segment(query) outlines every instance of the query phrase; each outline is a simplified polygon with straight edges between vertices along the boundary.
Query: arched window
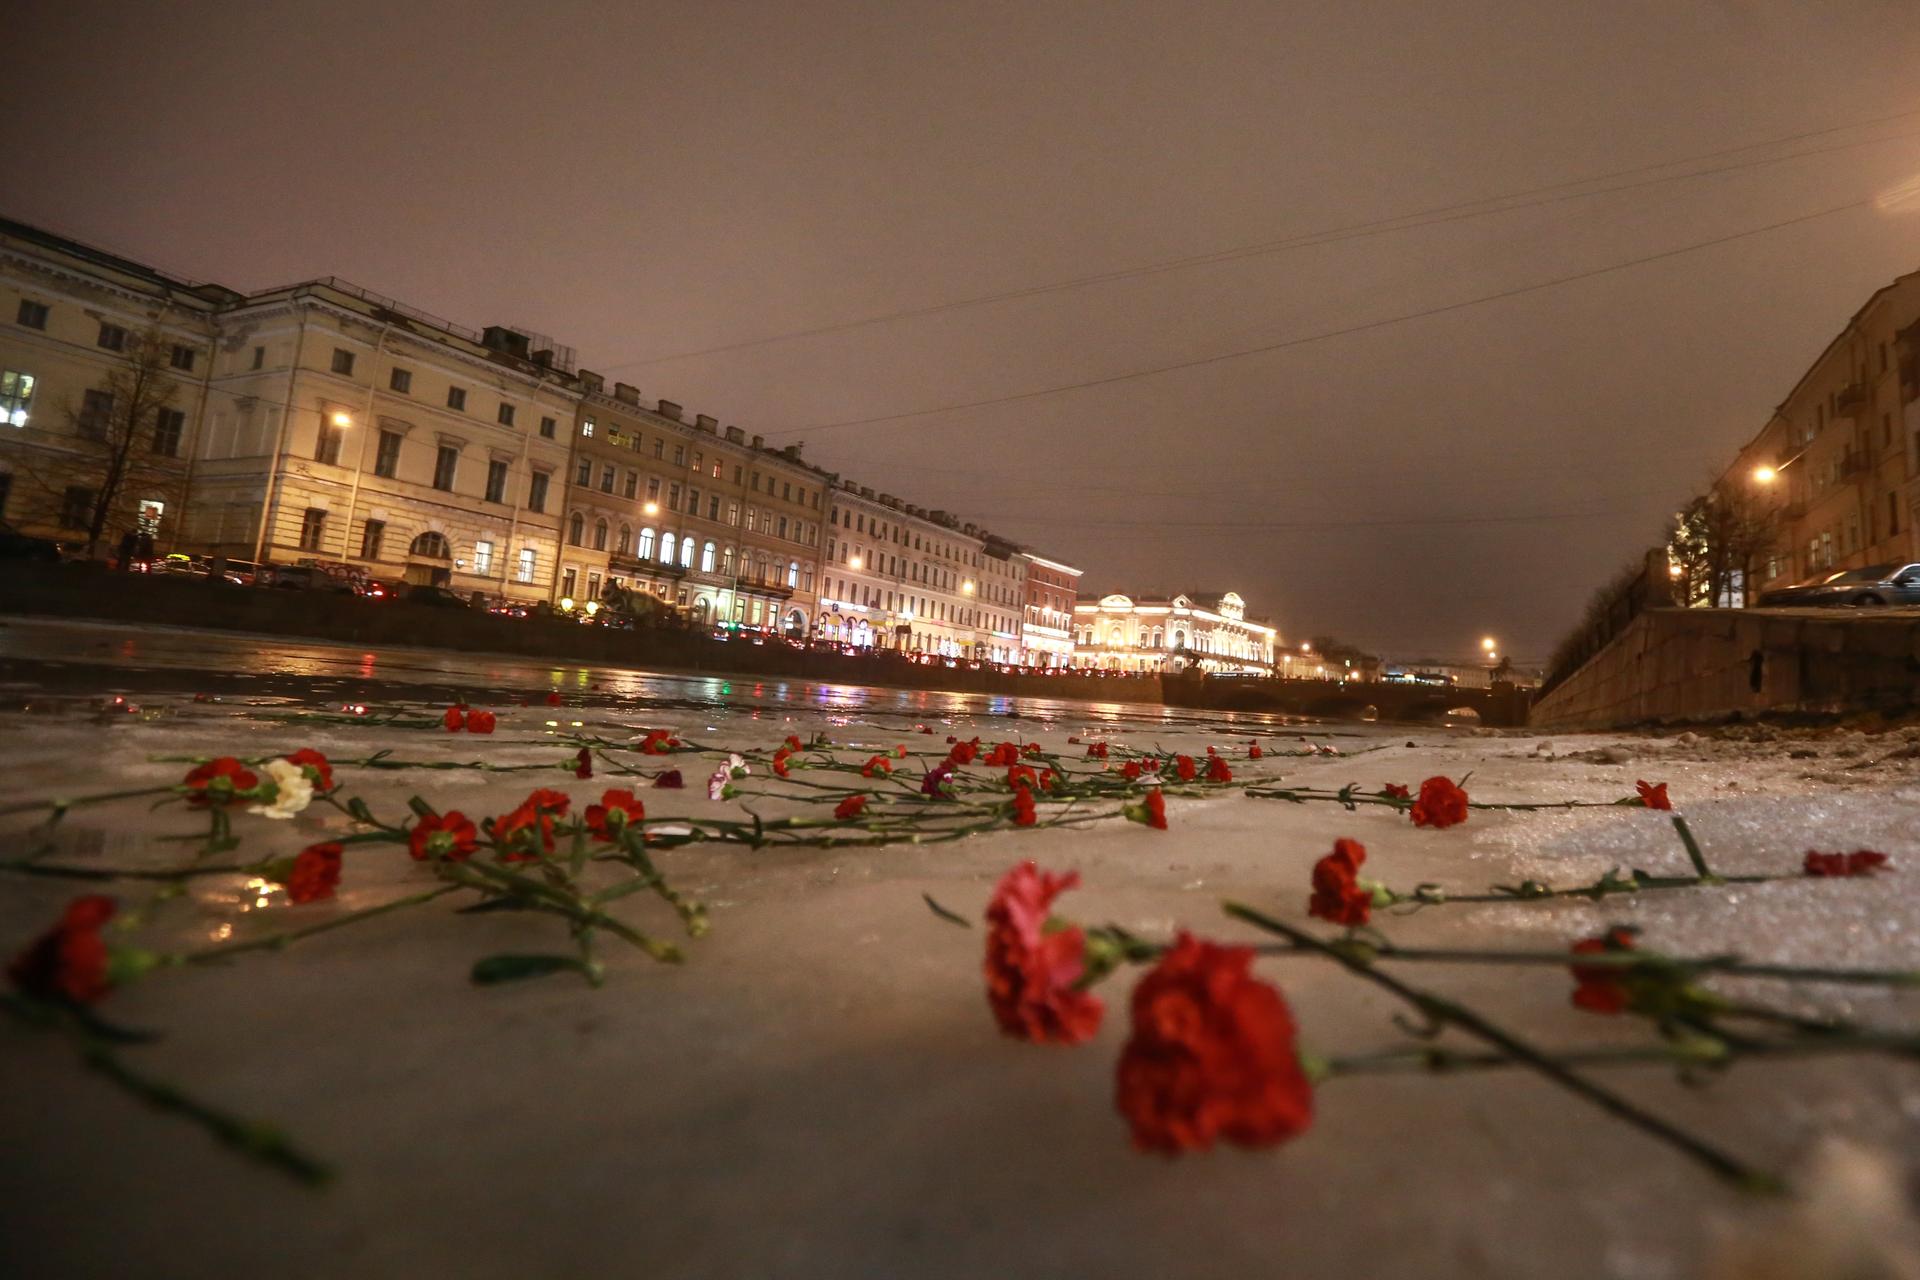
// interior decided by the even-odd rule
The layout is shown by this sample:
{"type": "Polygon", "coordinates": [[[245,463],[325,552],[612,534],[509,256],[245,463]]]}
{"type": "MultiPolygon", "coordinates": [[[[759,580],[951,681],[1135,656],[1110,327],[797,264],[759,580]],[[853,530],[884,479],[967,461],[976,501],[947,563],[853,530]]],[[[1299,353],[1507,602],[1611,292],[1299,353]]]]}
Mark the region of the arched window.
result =
{"type": "Polygon", "coordinates": [[[636,553],[640,559],[651,559],[655,548],[655,531],[649,527],[642,527],[636,553]]]}
{"type": "Polygon", "coordinates": [[[605,518],[597,519],[595,526],[593,546],[595,550],[606,551],[609,530],[609,526],[605,518]]]}
{"type": "Polygon", "coordinates": [[[1187,638],[1184,630],[1176,629],[1173,634],[1173,648],[1177,649],[1181,649],[1185,648],[1187,638]]]}
{"type": "Polygon", "coordinates": [[[735,549],[730,545],[723,548],[721,572],[730,576],[734,573],[735,549]]]}
{"type": "Polygon", "coordinates": [[[670,531],[662,533],[660,540],[660,559],[663,563],[670,564],[674,563],[676,548],[676,535],[670,531]]]}
{"type": "Polygon", "coordinates": [[[795,588],[798,584],[799,567],[797,562],[790,562],[787,569],[786,580],[786,585],[790,588],[795,588]]]}
{"type": "Polygon", "coordinates": [[[580,512],[574,512],[570,519],[568,540],[571,545],[579,546],[583,544],[585,526],[584,517],[580,512]]]}
{"type": "Polygon", "coordinates": [[[769,582],[769,560],[763,555],[757,555],[756,560],[756,580],[763,585],[769,582]]]}
{"type": "Polygon", "coordinates": [[[412,540],[409,549],[411,555],[427,558],[446,559],[451,558],[450,546],[444,535],[438,532],[428,531],[420,534],[412,540]]]}
{"type": "Polygon", "coordinates": [[[632,535],[630,526],[623,523],[618,530],[616,547],[617,553],[624,556],[628,554],[631,548],[632,540],[632,535]]]}
{"type": "Polygon", "coordinates": [[[691,535],[682,537],[680,564],[689,568],[693,565],[696,548],[694,540],[691,535]]]}
{"type": "Polygon", "coordinates": [[[715,571],[716,551],[716,546],[714,542],[708,541],[703,544],[701,555],[701,572],[711,573],[715,571]]]}

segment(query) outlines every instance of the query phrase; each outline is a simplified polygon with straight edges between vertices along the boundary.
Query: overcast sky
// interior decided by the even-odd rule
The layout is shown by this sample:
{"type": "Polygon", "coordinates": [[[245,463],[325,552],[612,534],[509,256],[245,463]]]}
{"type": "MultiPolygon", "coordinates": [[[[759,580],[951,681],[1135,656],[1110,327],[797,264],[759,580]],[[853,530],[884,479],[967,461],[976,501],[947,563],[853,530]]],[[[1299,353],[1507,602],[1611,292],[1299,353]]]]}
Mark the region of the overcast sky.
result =
{"type": "Polygon", "coordinates": [[[1600,578],[1655,538],[1662,515],[1725,463],[1870,291],[1920,264],[1920,216],[1874,208],[1872,198],[1920,175],[1920,27],[1913,0],[1576,0],[1174,3],[381,4],[12,3],[0,95],[1,212],[242,290],[333,274],[465,323],[529,327],[578,348],[583,365],[783,443],[804,439],[807,459],[918,503],[955,510],[1085,570],[1092,589],[1237,589],[1289,639],[1330,631],[1392,653],[1467,654],[1486,633],[1523,658],[1543,655],[1600,578]],[[1736,235],[1728,242],[1474,306],[1297,343],[1736,235]],[[1382,229],[1364,224],[1516,193],[1526,198],[1382,229]],[[1267,250],[1140,275],[1133,269],[1253,246],[1267,250]],[[941,413],[921,411],[1091,382],[1100,385],[941,413]]]}

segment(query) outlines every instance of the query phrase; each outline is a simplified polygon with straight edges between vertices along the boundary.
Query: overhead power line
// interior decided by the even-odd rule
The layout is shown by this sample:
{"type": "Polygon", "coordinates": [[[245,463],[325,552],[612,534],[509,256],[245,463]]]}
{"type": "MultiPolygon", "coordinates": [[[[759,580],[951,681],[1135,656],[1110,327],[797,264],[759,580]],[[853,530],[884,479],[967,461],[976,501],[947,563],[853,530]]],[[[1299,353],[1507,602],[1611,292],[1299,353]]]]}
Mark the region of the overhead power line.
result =
{"type": "Polygon", "coordinates": [[[654,357],[640,358],[606,366],[610,370],[636,368],[771,345],[1089,286],[1395,232],[1641,188],[1660,183],[1706,177],[1919,136],[1908,133],[1859,140],[1703,170],[1661,175],[1637,182],[1585,191],[1578,188],[1651,174],[1689,164],[1699,164],[1747,152],[1918,117],[1919,109],[1788,135],[1695,155],[1542,186],[1254,243],[980,295],[654,357]]]}
{"type": "Polygon", "coordinates": [[[920,418],[946,413],[1007,404],[1192,369],[1372,331],[1534,293],[1611,274],[1871,206],[1874,199],[1866,198],[1796,217],[1566,275],[1422,309],[1299,336],[1272,343],[1090,379],[1004,395],[922,409],[822,423],[765,434],[775,438],[920,418]]]}

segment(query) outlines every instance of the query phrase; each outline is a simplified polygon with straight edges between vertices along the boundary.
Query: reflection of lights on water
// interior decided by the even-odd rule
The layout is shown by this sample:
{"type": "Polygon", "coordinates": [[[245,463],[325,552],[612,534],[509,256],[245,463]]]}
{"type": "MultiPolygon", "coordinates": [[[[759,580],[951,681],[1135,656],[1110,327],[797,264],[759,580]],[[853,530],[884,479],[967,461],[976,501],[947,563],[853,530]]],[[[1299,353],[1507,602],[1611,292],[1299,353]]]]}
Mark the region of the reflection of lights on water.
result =
{"type": "Polygon", "coordinates": [[[242,887],[241,899],[239,905],[242,912],[269,907],[273,896],[280,891],[280,886],[275,882],[257,876],[247,880],[242,887]]]}
{"type": "Polygon", "coordinates": [[[1902,214],[1920,211],[1920,174],[1877,194],[1874,201],[1876,211],[1885,214],[1902,214]]]}
{"type": "Polygon", "coordinates": [[[342,713],[358,716],[362,716],[368,713],[368,707],[364,704],[352,703],[354,704],[343,704],[341,708],[342,713]]]}
{"type": "Polygon", "coordinates": [[[223,923],[209,934],[209,940],[215,942],[223,942],[232,936],[233,928],[230,923],[223,923]]]}

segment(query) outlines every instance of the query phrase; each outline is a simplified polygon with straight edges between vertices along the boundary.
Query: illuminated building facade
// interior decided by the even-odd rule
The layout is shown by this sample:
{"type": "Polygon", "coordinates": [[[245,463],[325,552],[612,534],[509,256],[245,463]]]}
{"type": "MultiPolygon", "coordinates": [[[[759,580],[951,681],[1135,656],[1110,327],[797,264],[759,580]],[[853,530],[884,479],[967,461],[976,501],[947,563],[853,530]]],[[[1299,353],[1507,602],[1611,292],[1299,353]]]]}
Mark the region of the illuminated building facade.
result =
{"type": "Polygon", "coordinates": [[[979,594],[986,541],[980,530],[942,511],[929,511],[844,479],[830,491],[826,557],[822,569],[818,636],[838,643],[957,658],[980,657],[977,632],[981,613],[979,594]]]}
{"type": "Polygon", "coordinates": [[[1165,599],[1111,594],[1075,605],[1074,667],[1136,672],[1163,672],[1188,669],[1248,675],[1272,675],[1278,634],[1274,627],[1246,618],[1244,601],[1235,592],[1177,594],[1165,599]]]}
{"type": "Polygon", "coordinates": [[[681,406],[665,400],[643,403],[638,388],[617,382],[609,393],[599,375],[582,371],[583,394],[572,433],[558,597],[602,600],[611,586],[652,594],[704,626],[725,623],[804,639],[813,623],[827,477],[800,461],[798,446],[769,451],[758,438],[700,414],[689,423],[681,406]]]}
{"type": "Polygon", "coordinates": [[[1054,668],[1071,666],[1074,647],[1074,612],[1082,570],[1025,552],[1025,594],[1021,631],[1026,664],[1054,668]]]}

